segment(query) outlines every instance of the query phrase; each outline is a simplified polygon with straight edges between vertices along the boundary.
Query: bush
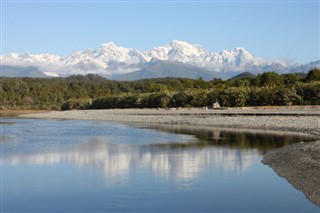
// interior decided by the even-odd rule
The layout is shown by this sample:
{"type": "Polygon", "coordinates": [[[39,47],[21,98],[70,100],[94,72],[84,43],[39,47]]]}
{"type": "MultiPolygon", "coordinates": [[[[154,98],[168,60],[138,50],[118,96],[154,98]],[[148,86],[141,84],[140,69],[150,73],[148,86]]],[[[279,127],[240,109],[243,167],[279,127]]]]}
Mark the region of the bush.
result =
{"type": "Polygon", "coordinates": [[[171,99],[171,98],[168,94],[164,93],[152,93],[144,97],[141,101],[141,107],[148,108],[165,108],[169,105],[168,104],[171,99]]]}
{"type": "Polygon", "coordinates": [[[208,106],[209,102],[208,101],[208,95],[206,93],[202,92],[198,93],[196,93],[196,94],[192,96],[192,98],[191,103],[190,101],[191,106],[196,107],[201,107],[208,106]]]}
{"type": "MultiPolygon", "coordinates": [[[[67,102],[63,104],[62,103],[61,110],[63,111],[67,110],[82,109],[87,109],[91,104],[91,100],[87,99],[75,99],[77,100],[72,99],[67,102]]],[[[55,109],[54,105],[52,108],[51,106],[51,109],[55,109]]]]}
{"type": "Polygon", "coordinates": [[[297,95],[296,90],[293,88],[281,88],[276,91],[275,96],[274,104],[276,105],[283,106],[287,106],[301,104],[302,100],[301,96],[297,95]]]}
{"type": "Polygon", "coordinates": [[[308,82],[315,81],[320,81],[320,69],[315,68],[311,70],[310,70],[307,75],[305,79],[307,83],[308,82]]]}
{"type": "Polygon", "coordinates": [[[310,83],[301,85],[297,88],[297,94],[302,97],[303,97],[303,104],[308,105],[320,105],[320,82],[314,82],[310,83]]]}
{"type": "Polygon", "coordinates": [[[188,94],[185,92],[179,92],[174,95],[173,95],[171,100],[169,104],[170,107],[184,107],[188,105],[190,105],[190,103],[192,99],[192,97],[188,94]]]}

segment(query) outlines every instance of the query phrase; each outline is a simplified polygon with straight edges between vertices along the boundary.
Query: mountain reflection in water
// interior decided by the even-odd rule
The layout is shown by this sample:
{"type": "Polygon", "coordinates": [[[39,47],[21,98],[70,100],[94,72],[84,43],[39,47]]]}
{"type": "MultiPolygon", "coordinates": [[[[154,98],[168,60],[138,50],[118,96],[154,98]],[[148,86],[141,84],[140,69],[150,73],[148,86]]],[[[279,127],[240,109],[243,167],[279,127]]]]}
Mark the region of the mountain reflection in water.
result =
{"type": "Polygon", "coordinates": [[[63,162],[67,162],[79,166],[83,166],[99,168],[107,180],[116,180],[123,179],[132,171],[138,168],[148,168],[155,176],[163,178],[171,178],[175,180],[188,180],[196,178],[210,166],[216,167],[226,171],[233,171],[239,173],[244,172],[258,156],[257,152],[253,150],[245,150],[232,149],[224,147],[203,146],[199,147],[197,143],[187,144],[189,145],[178,143],[166,144],[144,145],[115,144],[109,143],[103,139],[91,139],[87,142],[77,146],[67,151],[58,150],[60,151],[29,154],[19,154],[6,157],[2,159],[2,163],[6,163],[15,165],[22,164],[31,164],[40,165],[57,164],[63,162]]]}
{"type": "Polygon", "coordinates": [[[260,161],[261,157],[261,153],[271,149],[287,145],[293,142],[312,139],[294,135],[274,135],[250,132],[230,131],[218,129],[196,129],[181,127],[166,127],[162,126],[155,128],[159,131],[182,134],[183,135],[192,135],[193,139],[179,142],[149,143],[145,144],[129,143],[115,143],[111,140],[105,137],[93,137],[85,138],[84,143],[74,145],[70,147],[59,148],[43,151],[40,150],[29,153],[18,152],[7,155],[1,157],[2,164],[18,165],[22,164],[41,165],[47,165],[63,163],[68,163],[82,167],[87,167],[99,169],[108,182],[123,180],[130,176],[130,172],[137,171],[137,169],[145,169],[157,177],[178,181],[191,180],[197,178],[210,168],[214,168],[224,171],[229,171],[238,174],[244,173],[254,162],[260,161]]]}

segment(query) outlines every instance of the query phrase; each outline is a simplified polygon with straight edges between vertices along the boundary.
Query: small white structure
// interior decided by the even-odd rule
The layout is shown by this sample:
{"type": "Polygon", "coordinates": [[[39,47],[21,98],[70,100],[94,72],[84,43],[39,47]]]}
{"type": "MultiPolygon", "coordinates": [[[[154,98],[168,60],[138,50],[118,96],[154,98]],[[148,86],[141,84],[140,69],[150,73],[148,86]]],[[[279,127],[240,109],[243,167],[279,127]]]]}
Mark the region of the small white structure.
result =
{"type": "Polygon", "coordinates": [[[218,101],[216,101],[216,102],[212,104],[212,109],[214,109],[221,108],[221,107],[218,101]]]}

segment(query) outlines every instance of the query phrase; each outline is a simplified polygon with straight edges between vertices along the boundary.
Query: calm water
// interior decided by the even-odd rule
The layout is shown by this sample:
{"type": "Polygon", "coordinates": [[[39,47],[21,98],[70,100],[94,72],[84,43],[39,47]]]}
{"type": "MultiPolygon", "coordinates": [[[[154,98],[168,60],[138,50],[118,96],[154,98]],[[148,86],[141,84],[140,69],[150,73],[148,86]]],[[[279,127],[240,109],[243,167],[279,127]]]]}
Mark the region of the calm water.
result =
{"type": "Polygon", "coordinates": [[[221,131],[194,130],[178,128],[164,128],[152,129],[105,122],[57,120],[42,120],[1,118],[1,149],[1,212],[319,212],[319,208],[309,202],[301,192],[295,189],[284,179],[277,176],[273,170],[261,163],[262,155],[266,150],[306,139],[293,137],[221,131]]]}

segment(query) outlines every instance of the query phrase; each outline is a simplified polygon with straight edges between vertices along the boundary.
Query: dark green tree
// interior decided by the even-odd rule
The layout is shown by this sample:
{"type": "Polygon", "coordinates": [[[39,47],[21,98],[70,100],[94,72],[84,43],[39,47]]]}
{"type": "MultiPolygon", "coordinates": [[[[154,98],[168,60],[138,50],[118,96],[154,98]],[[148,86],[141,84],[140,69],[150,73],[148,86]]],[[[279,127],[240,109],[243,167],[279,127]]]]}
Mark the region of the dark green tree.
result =
{"type": "Polygon", "coordinates": [[[320,81],[320,69],[315,68],[311,70],[310,70],[307,75],[305,79],[307,82],[314,81],[320,81]]]}

